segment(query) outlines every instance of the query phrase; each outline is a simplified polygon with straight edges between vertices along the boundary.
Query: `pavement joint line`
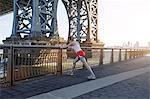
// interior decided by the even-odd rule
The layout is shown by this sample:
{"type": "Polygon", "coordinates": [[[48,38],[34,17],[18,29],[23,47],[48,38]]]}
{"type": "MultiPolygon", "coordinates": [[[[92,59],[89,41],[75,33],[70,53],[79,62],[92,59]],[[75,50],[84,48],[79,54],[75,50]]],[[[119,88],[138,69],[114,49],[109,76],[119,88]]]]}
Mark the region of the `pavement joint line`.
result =
{"type": "Polygon", "coordinates": [[[85,82],[78,84],[63,88],[45,93],[38,95],[27,98],[28,99],[43,99],[41,98],[46,99],[71,99],[73,98],[87,93],[104,87],[111,85],[124,80],[137,76],[150,71],[150,67],[144,67],[146,68],[142,68],[129,71],[120,73],[118,74],[113,75],[102,78],[98,78],[98,79],[85,82]]]}

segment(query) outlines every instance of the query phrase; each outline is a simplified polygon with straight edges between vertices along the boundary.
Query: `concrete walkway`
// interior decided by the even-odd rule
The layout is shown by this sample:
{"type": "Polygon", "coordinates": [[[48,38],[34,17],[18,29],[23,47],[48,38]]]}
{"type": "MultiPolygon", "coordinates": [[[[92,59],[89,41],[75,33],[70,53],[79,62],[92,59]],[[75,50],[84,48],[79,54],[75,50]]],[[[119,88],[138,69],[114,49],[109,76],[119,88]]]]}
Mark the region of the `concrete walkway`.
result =
{"type": "Polygon", "coordinates": [[[150,72],[146,72],[148,73],[144,73],[140,75],[136,76],[126,80],[124,80],[120,82],[104,87],[90,92],[79,96],[72,99],[150,99],[150,90],[149,92],[150,86],[150,72]]]}
{"type": "MultiPolygon", "coordinates": [[[[113,84],[118,83],[123,80],[123,82],[127,79],[137,76],[149,71],[150,61],[150,57],[148,56],[147,56],[139,58],[110,64],[104,65],[102,67],[96,66],[98,67],[93,67],[93,69],[97,77],[97,79],[96,80],[88,81],[86,77],[87,77],[88,73],[87,70],[78,70],[76,71],[74,76],[68,76],[65,74],[64,74],[60,76],[48,75],[41,77],[28,80],[20,82],[17,82],[14,87],[8,88],[4,88],[0,89],[0,95],[2,98],[3,99],[16,99],[35,98],[33,97],[44,95],[41,99],[47,99],[45,98],[43,98],[45,95],[46,94],[50,92],[50,94],[48,94],[54,98],[47,98],[49,99],[61,99],[63,97],[67,99],[68,98],[75,98],[80,99],[80,95],[84,94],[89,93],[94,90],[108,86],[113,84]],[[71,93],[71,90],[65,89],[69,91],[68,93],[70,93],[69,97],[65,94],[59,94],[59,90],[62,90],[62,88],[71,88],[72,90],[72,87],[79,89],[79,88],[77,86],[81,84],[81,85],[86,88],[80,88],[80,89],[84,89],[82,90],[82,93],[78,94],[76,94],[80,92],[75,93],[71,93]],[[84,83],[87,84],[85,87],[84,83]],[[88,90],[86,91],[83,90],[86,89],[88,90]],[[91,86],[92,88],[88,87],[91,86]],[[91,85],[87,85],[89,84],[91,84],[91,85]],[[96,83],[99,82],[101,83],[96,83]]],[[[95,99],[93,98],[82,98],[85,99],[95,99]]],[[[106,99],[104,98],[96,98],[99,99],[106,99]]]]}
{"type": "Polygon", "coordinates": [[[101,78],[94,80],[82,83],[68,87],[56,90],[46,93],[39,95],[29,98],[27,99],[71,99],[75,97],[79,96],[83,94],[85,94],[92,91],[108,86],[121,81],[137,76],[150,71],[150,67],[146,67],[144,68],[138,69],[122,73],[116,74],[117,75],[112,75],[107,77],[101,78]]]}

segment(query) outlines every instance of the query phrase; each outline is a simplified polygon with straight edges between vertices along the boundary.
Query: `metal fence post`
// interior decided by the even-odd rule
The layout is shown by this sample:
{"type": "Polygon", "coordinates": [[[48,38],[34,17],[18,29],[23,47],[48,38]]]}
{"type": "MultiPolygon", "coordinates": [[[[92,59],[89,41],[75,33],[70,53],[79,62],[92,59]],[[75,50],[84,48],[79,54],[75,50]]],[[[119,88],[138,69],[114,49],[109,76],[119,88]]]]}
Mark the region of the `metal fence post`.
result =
{"type": "Polygon", "coordinates": [[[140,48],[139,53],[139,57],[143,56],[142,55],[142,52],[140,48]]]}
{"type": "Polygon", "coordinates": [[[111,59],[110,63],[113,63],[114,61],[114,57],[113,59],[114,55],[114,51],[113,50],[115,49],[112,49],[111,52],[111,59]]]}
{"type": "Polygon", "coordinates": [[[134,49],[133,56],[135,59],[136,57],[136,49],[134,49]]]}
{"type": "Polygon", "coordinates": [[[103,65],[103,49],[100,49],[100,54],[99,65],[103,65]]]}
{"type": "Polygon", "coordinates": [[[132,49],[130,49],[129,53],[129,57],[131,60],[132,56],[132,49]]]}
{"type": "Polygon", "coordinates": [[[7,68],[8,79],[10,83],[11,87],[13,85],[14,81],[14,53],[13,46],[10,46],[10,49],[8,51],[8,70],[7,68]]]}
{"type": "Polygon", "coordinates": [[[127,49],[125,49],[125,60],[127,60],[127,49]]]}
{"type": "Polygon", "coordinates": [[[58,60],[57,69],[57,74],[60,75],[62,74],[62,49],[58,49],[58,58],[57,62],[58,60]]]}
{"type": "Polygon", "coordinates": [[[121,49],[119,49],[119,57],[118,61],[121,61],[121,49]]]}
{"type": "Polygon", "coordinates": [[[136,57],[139,57],[139,50],[137,49],[136,57]]]}
{"type": "Polygon", "coordinates": [[[143,55],[143,48],[141,51],[141,58],[143,55]]]}
{"type": "Polygon", "coordinates": [[[139,50],[137,48],[136,53],[136,57],[140,56],[139,55],[139,50]]]}

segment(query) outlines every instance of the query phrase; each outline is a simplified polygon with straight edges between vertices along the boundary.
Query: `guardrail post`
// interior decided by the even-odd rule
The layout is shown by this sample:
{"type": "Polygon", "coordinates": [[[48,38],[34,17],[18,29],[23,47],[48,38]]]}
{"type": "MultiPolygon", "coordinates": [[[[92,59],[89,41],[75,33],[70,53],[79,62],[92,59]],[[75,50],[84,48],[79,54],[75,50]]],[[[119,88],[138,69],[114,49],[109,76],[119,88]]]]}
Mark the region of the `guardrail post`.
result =
{"type": "Polygon", "coordinates": [[[139,57],[139,49],[137,49],[137,53],[136,56],[139,57]]]}
{"type": "Polygon", "coordinates": [[[142,49],[140,49],[140,58],[142,55],[142,49]]]}
{"type": "Polygon", "coordinates": [[[118,61],[121,61],[121,49],[119,49],[119,57],[118,61]]]}
{"type": "Polygon", "coordinates": [[[113,63],[114,61],[114,57],[113,59],[114,55],[114,51],[113,50],[115,49],[112,49],[111,52],[111,59],[110,63],[113,63]]]}
{"type": "Polygon", "coordinates": [[[129,53],[129,57],[131,60],[132,56],[132,49],[130,49],[129,53]]]}
{"type": "Polygon", "coordinates": [[[144,56],[145,52],[144,54],[144,50],[142,50],[142,56],[144,56]]]}
{"type": "Polygon", "coordinates": [[[140,49],[140,58],[142,55],[142,49],[140,49]]]}
{"type": "Polygon", "coordinates": [[[100,54],[99,65],[103,65],[103,51],[105,50],[101,49],[100,50],[100,54]]]}
{"type": "Polygon", "coordinates": [[[13,46],[10,46],[10,49],[8,51],[8,66],[7,73],[8,75],[7,76],[11,86],[13,85],[14,81],[14,53],[13,46]]]}
{"type": "Polygon", "coordinates": [[[133,57],[136,58],[136,49],[134,49],[134,50],[133,54],[134,52],[133,57]]]}
{"type": "Polygon", "coordinates": [[[58,58],[57,62],[58,60],[57,67],[57,73],[58,75],[62,75],[62,49],[58,49],[58,58]]]}
{"type": "Polygon", "coordinates": [[[142,56],[144,56],[144,50],[142,48],[142,56]]]}
{"type": "Polygon", "coordinates": [[[139,50],[137,48],[136,53],[136,57],[139,57],[139,50]]]}
{"type": "Polygon", "coordinates": [[[139,51],[138,57],[142,56],[141,55],[141,50],[139,48],[138,53],[139,51]]]}
{"type": "Polygon", "coordinates": [[[125,60],[127,60],[127,49],[125,49],[125,60]]]}

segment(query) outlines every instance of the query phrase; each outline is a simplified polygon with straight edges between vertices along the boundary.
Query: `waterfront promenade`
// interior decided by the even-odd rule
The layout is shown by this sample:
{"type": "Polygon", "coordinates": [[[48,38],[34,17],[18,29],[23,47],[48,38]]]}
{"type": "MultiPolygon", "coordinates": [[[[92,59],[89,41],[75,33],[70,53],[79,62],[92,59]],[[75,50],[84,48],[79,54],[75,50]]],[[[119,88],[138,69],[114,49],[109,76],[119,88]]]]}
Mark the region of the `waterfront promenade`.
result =
{"type": "Polygon", "coordinates": [[[7,88],[0,89],[0,95],[2,99],[55,99],[72,99],[70,98],[77,99],[149,99],[149,94],[150,94],[149,90],[150,86],[149,82],[150,74],[149,76],[150,66],[150,56],[143,56],[145,57],[141,57],[134,59],[132,59],[115,63],[111,64],[107,64],[93,67],[93,69],[96,74],[97,78],[96,80],[92,80],[90,81],[86,78],[88,73],[87,70],[76,70],[74,76],[69,76],[65,73],[62,74],[64,75],[53,76],[55,75],[47,75],[45,76],[32,79],[18,82],[16,82],[14,86],[7,88]]]}

